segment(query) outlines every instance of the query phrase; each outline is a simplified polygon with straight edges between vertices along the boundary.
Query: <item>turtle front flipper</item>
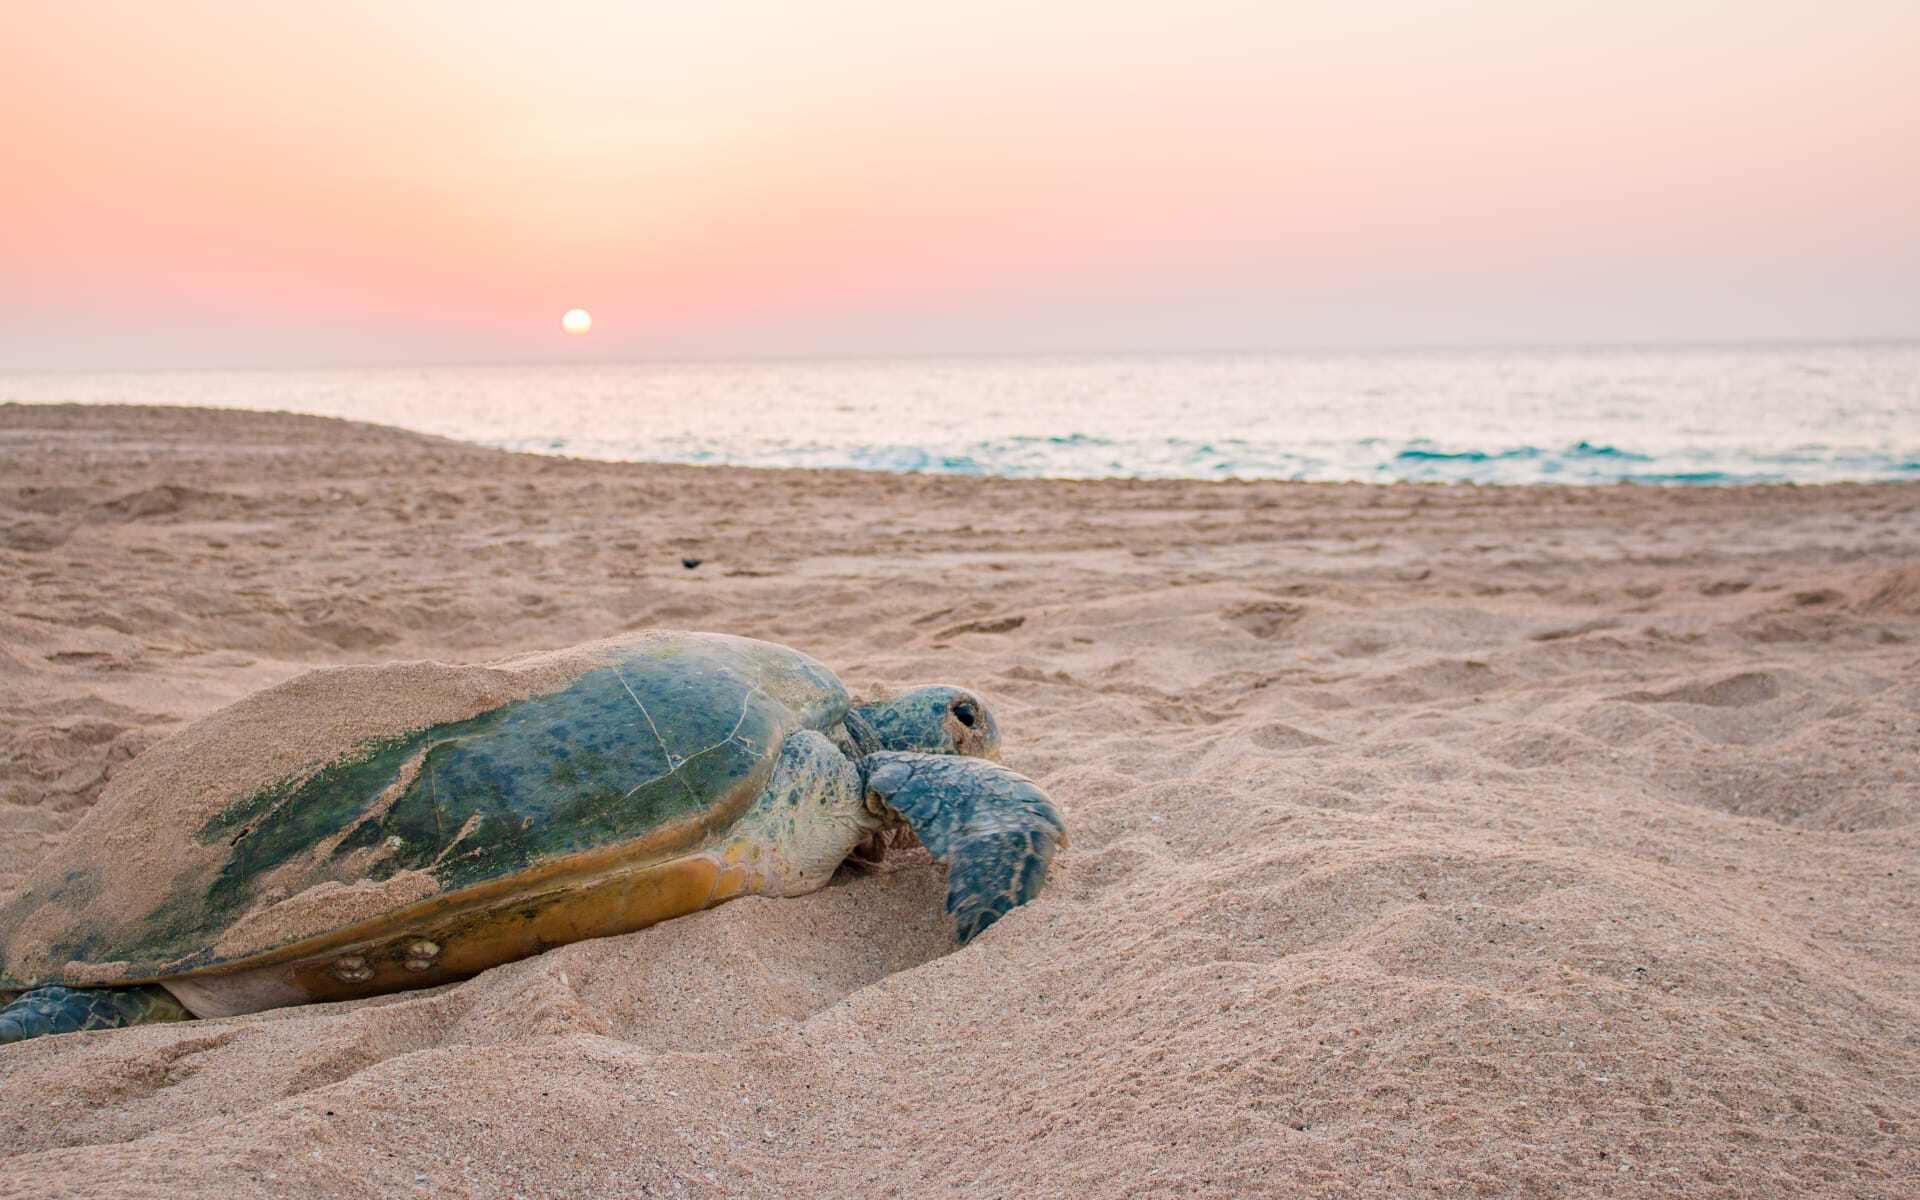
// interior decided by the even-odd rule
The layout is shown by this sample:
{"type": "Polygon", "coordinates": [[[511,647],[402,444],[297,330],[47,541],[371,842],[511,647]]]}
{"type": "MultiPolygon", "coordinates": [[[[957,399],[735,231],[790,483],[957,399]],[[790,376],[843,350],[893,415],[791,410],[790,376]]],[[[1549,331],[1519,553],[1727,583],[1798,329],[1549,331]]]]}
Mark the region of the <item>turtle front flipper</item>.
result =
{"type": "Polygon", "coordinates": [[[876,805],[905,821],[932,855],[950,866],[946,907],[956,922],[956,940],[963,945],[1014,908],[1033,899],[1041,889],[1055,849],[1067,845],[1065,824],[1043,791],[1029,779],[1008,769],[980,759],[904,752],[878,752],[863,758],[870,807],[876,805]]]}
{"type": "Polygon", "coordinates": [[[27,991],[0,1011],[0,1045],[47,1035],[192,1019],[192,1015],[164,988],[156,985],[79,989],[53,985],[27,991]]]}

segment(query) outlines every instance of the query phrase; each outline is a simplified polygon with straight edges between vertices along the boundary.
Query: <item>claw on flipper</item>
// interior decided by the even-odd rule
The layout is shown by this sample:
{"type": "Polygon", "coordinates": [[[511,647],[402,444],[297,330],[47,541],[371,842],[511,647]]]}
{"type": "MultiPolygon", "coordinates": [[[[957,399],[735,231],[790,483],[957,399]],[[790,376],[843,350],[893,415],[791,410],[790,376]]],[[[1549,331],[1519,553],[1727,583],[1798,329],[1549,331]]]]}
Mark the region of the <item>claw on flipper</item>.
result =
{"type": "Polygon", "coordinates": [[[888,843],[884,831],[869,834],[853,848],[843,865],[856,873],[867,874],[876,872],[884,861],[888,843]]]}

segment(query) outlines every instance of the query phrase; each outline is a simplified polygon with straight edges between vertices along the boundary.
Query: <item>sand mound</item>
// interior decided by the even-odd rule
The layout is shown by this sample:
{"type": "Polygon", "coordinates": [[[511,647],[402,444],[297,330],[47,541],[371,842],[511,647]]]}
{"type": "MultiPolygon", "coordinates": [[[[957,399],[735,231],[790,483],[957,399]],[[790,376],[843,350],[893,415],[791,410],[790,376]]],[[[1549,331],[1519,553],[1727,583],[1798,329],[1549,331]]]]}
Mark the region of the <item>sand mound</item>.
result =
{"type": "Polygon", "coordinates": [[[1920,565],[1910,565],[1870,574],[1858,590],[1859,598],[1854,605],[1859,612],[1908,617],[1920,616],[1920,565]]]}
{"type": "Polygon", "coordinates": [[[937,678],[976,685],[996,704],[1011,764],[1043,782],[1073,831],[1047,894],[959,952],[946,940],[940,871],[915,852],[801,900],[747,900],[625,937],[573,945],[431,992],[0,1048],[5,1093],[0,1196],[1779,1195],[1911,1196],[1920,1177],[1920,875],[1920,488],[1894,486],[1688,491],[1023,482],[624,466],[508,456],[357,426],[281,416],[177,410],[0,408],[0,528],[59,527],[66,538],[0,544],[0,889],[54,849],[114,772],[193,718],[309,667],[403,657],[477,662],[657,625],[706,627],[799,645],[867,695],[937,678]]]}

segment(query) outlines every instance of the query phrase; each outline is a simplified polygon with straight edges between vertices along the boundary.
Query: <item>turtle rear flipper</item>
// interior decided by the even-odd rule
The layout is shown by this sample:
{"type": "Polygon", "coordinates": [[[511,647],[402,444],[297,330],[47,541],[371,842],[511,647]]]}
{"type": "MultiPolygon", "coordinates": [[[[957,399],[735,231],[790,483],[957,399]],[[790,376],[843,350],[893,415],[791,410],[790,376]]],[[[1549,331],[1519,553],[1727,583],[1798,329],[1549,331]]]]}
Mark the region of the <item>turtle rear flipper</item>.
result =
{"type": "Polygon", "coordinates": [[[863,759],[868,790],[883,808],[905,821],[934,857],[950,865],[946,909],[955,919],[957,941],[964,945],[1006,913],[1034,898],[1040,891],[1055,849],[1067,843],[1064,823],[1046,795],[1031,780],[1011,770],[979,759],[901,752],[879,752],[863,759]]]}
{"type": "Polygon", "coordinates": [[[0,1011],[0,1045],[46,1035],[191,1019],[192,1015],[164,988],[156,985],[79,989],[50,985],[27,991],[0,1011]]]}

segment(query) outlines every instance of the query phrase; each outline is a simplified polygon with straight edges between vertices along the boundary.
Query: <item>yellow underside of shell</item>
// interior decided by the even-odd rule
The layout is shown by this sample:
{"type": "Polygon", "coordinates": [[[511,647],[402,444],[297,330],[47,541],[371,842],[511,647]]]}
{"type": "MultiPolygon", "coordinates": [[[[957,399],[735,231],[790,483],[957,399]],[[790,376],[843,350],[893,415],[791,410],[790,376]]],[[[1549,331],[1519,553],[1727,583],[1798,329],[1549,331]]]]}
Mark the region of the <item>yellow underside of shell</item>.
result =
{"type": "Polygon", "coordinates": [[[376,935],[285,962],[165,980],[200,1016],[230,1015],[293,1003],[339,1001],[450,982],[566,943],[625,933],[712,906],[759,888],[766,858],[757,844],[735,840],[718,849],[587,878],[558,879],[550,888],[497,897],[493,903],[450,906],[443,912],[415,912],[376,935]]]}

